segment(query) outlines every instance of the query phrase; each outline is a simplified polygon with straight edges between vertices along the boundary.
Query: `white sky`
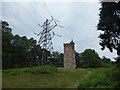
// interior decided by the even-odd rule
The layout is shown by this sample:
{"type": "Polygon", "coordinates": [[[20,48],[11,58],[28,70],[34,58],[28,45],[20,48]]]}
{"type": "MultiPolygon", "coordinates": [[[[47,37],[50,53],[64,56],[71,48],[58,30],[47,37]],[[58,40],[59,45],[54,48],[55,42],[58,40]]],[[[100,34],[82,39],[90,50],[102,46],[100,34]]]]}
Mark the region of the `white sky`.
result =
{"type": "MultiPolygon", "coordinates": [[[[61,35],[62,36],[61,38],[56,36],[55,36],[53,40],[54,50],[56,51],[63,52],[63,43],[69,43],[71,40],[72,38],[75,43],[75,47],[76,51],[80,53],[84,51],[86,49],[95,49],[95,51],[101,56],[99,57],[105,56],[112,59],[113,61],[113,57],[117,57],[116,52],[110,53],[111,52],[107,49],[106,48],[103,52],[100,48],[99,41],[98,37],[100,33],[101,32],[97,31],[95,26],[97,26],[99,19],[99,8],[101,7],[99,3],[100,2],[45,2],[46,6],[50,9],[49,10],[54,17],[56,19],[60,21],[60,25],[61,25],[65,28],[56,27],[53,31],[57,34],[61,35]]],[[[44,6],[42,2],[3,2],[2,5],[2,20],[6,20],[9,23],[14,35],[17,34],[18,34],[21,36],[26,36],[29,38],[34,37],[37,41],[39,37],[34,34],[33,32],[38,33],[43,30],[38,25],[38,24],[42,24],[45,20],[46,18],[50,19],[50,16],[48,12],[44,6]]]]}

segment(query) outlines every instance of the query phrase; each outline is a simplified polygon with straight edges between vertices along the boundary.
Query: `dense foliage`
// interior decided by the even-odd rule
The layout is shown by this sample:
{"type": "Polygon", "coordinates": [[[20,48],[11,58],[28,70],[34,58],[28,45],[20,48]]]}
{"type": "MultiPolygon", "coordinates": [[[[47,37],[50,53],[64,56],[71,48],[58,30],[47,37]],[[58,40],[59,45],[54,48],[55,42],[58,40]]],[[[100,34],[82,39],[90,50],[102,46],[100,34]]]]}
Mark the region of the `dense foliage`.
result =
{"type": "Polygon", "coordinates": [[[58,67],[63,67],[63,53],[60,53],[56,51],[57,52],[53,52],[51,55],[52,58],[50,58],[51,63],[58,67]]]}
{"type": "Polygon", "coordinates": [[[15,35],[15,37],[12,33],[12,29],[10,27],[9,29],[9,24],[7,22],[3,21],[2,22],[2,67],[5,68],[12,68],[23,67],[34,66],[38,65],[38,61],[40,61],[42,54],[42,50],[40,46],[36,44],[37,41],[32,38],[28,39],[27,38],[26,36],[20,37],[19,35],[15,35]]]}
{"type": "Polygon", "coordinates": [[[112,53],[113,49],[117,51],[118,58],[116,58],[117,62],[119,62],[120,64],[120,2],[101,2],[102,6],[100,9],[100,15],[99,13],[100,18],[99,22],[97,26],[97,29],[103,32],[101,34],[100,32],[99,38],[101,39],[100,42],[101,47],[102,45],[102,50],[104,50],[106,46],[112,53]]]}
{"type": "Polygon", "coordinates": [[[77,64],[81,64],[77,66],[84,67],[91,68],[89,67],[93,68],[100,67],[100,58],[97,53],[93,50],[89,49],[87,49],[82,53],[81,53],[78,61],[80,62],[77,64]]]}
{"type": "MultiPolygon", "coordinates": [[[[18,35],[14,35],[12,34],[12,30],[9,26],[9,25],[6,21],[2,21],[2,31],[1,29],[2,33],[2,68],[6,69],[9,68],[16,68],[29,67],[34,66],[41,65],[42,51],[43,51],[39,45],[38,46],[37,41],[32,38],[29,39],[25,36],[21,37],[18,35]]],[[[63,66],[63,54],[58,52],[53,52],[50,56],[50,52],[46,50],[43,50],[47,53],[48,57],[48,63],[44,63],[47,64],[59,66],[63,66]]]]}
{"type": "Polygon", "coordinates": [[[96,51],[95,53],[95,50],[90,49],[86,49],[85,51],[79,54],[80,53],[76,53],[76,63],[77,67],[86,68],[92,68],[105,67],[110,67],[114,66],[109,58],[106,58],[105,56],[102,58],[101,59],[96,51]]]}

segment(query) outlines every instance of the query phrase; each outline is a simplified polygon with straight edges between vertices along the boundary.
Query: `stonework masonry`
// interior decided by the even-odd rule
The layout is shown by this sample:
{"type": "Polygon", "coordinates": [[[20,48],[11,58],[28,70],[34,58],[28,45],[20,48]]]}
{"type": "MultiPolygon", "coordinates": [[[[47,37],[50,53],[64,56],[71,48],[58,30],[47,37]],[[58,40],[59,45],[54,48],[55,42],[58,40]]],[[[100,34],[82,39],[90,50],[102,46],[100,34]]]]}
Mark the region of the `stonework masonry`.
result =
{"type": "Polygon", "coordinates": [[[64,68],[75,68],[76,67],[76,63],[75,56],[74,44],[73,40],[69,43],[64,44],[64,68]]]}

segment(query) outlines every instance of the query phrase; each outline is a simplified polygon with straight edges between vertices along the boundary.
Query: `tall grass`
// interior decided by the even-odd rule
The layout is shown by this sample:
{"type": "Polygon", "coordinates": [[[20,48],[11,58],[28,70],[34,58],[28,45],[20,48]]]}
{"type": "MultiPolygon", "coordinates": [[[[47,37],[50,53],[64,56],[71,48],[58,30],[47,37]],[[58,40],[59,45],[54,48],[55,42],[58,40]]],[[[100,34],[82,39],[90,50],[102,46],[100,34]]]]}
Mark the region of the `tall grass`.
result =
{"type": "Polygon", "coordinates": [[[120,69],[112,68],[99,68],[95,69],[88,69],[93,71],[94,72],[90,75],[92,76],[90,76],[84,80],[79,84],[78,88],[119,88],[120,84],[120,69]]]}
{"type": "Polygon", "coordinates": [[[3,72],[6,73],[10,74],[15,75],[19,73],[24,73],[22,72],[27,73],[31,73],[35,74],[44,73],[50,73],[58,71],[56,70],[58,69],[54,66],[44,65],[46,66],[38,66],[25,68],[19,68],[13,69],[9,69],[5,70],[4,68],[3,72]]]}

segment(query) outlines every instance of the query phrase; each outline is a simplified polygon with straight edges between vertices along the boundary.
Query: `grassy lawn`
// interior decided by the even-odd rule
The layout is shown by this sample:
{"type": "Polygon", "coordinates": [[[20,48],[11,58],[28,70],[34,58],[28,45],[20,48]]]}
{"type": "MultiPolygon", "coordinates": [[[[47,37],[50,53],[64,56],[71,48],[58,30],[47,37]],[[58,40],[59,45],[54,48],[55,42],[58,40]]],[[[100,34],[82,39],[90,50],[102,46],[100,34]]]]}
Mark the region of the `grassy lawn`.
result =
{"type": "Polygon", "coordinates": [[[85,78],[89,76],[89,73],[90,75],[92,71],[91,71],[84,69],[70,69],[58,68],[57,72],[47,73],[41,73],[37,74],[25,72],[22,72],[12,73],[13,69],[8,71],[10,72],[8,73],[9,72],[4,72],[2,73],[3,77],[2,85],[4,85],[1,87],[6,88],[74,88],[78,86],[81,81],[85,78]]]}

